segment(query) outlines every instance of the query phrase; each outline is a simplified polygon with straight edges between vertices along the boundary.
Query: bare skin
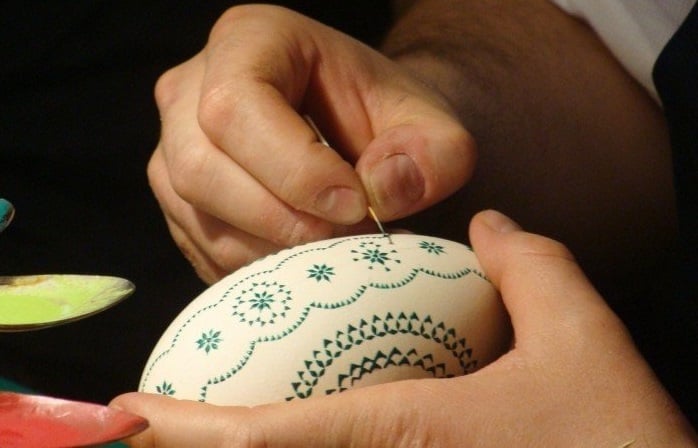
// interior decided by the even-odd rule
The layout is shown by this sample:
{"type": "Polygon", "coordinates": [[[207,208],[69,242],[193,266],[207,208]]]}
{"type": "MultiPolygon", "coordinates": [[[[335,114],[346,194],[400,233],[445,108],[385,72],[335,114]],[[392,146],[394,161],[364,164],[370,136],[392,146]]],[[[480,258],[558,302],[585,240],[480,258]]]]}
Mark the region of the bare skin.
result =
{"type": "Polygon", "coordinates": [[[470,226],[470,238],[486,273],[500,291],[512,319],[516,341],[512,350],[497,361],[473,374],[452,379],[405,381],[357,389],[335,395],[250,408],[216,406],[155,395],[132,393],[117,397],[111,404],[148,418],[151,428],[128,442],[135,447],[295,447],[322,446],[399,447],[408,446],[479,447],[527,446],[566,447],[689,447],[698,444],[695,434],[634,347],[624,327],[589,283],[567,249],[555,241],[521,231],[516,224],[495,211],[478,214],[470,226]]]}
{"type": "Polygon", "coordinates": [[[371,203],[383,221],[413,216],[401,225],[416,231],[465,240],[463,229],[474,212],[485,207],[499,207],[536,232],[552,235],[568,244],[591,273],[616,272],[642,260],[657,260],[670,250],[676,231],[668,138],[661,112],[648,95],[620,67],[590,29],[543,0],[519,1],[424,0],[417,3],[399,20],[383,47],[390,59],[321,24],[280,8],[252,6],[233,8],[218,21],[203,52],[163,76],[155,91],[163,122],[162,137],[149,166],[149,178],[175,238],[202,278],[210,282],[250,261],[282,247],[354,231],[371,203]],[[300,112],[312,114],[336,151],[326,151],[300,116],[300,112]],[[286,31],[271,33],[257,32],[269,28],[286,31]]]}
{"type": "Polygon", "coordinates": [[[453,198],[406,225],[454,238],[463,238],[462,230],[474,212],[491,206],[504,211],[533,231],[555,237],[571,247],[586,270],[605,281],[610,271],[616,281],[621,271],[649,266],[669,253],[677,235],[670,148],[665,121],[657,104],[621,67],[588,26],[567,15],[547,1],[459,1],[460,8],[444,0],[420,0],[404,14],[386,41],[384,52],[448,98],[478,146],[478,161],[474,176],[453,198]]]}
{"type": "MultiPolygon", "coordinates": [[[[204,51],[162,77],[155,91],[163,122],[162,138],[149,164],[149,177],[174,237],[201,277],[211,283],[240,265],[287,245],[363,230],[367,205],[372,204],[381,218],[423,232],[467,241],[466,224],[479,208],[499,207],[533,230],[562,239],[595,274],[638,267],[638,260],[656,260],[669,251],[676,231],[667,132],[660,111],[647,94],[622,70],[590,29],[543,0],[423,0],[406,11],[387,38],[383,55],[318,23],[281,8],[265,6],[234,7],[219,20],[204,51]],[[313,115],[335,151],[323,147],[300,114],[313,115]]],[[[218,407],[140,394],[119,396],[113,404],[150,418],[152,429],[131,441],[135,446],[612,446],[696,446],[696,435],[635,348],[625,328],[586,279],[565,245],[525,232],[499,213],[487,212],[472,220],[469,238],[486,271],[501,292],[513,323],[517,343],[506,356],[475,374],[456,379],[394,383],[316,399],[252,408],[218,407]]]]}
{"type": "Polygon", "coordinates": [[[155,91],[163,122],[162,138],[149,165],[149,178],[175,239],[204,280],[214,281],[225,273],[278,248],[352,231],[345,227],[363,221],[369,202],[384,219],[407,216],[432,205],[461,188],[474,168],[474,144],[445,99],[385,57],[354,40],[305,17],[274,7],[243,7],[231,9],[215,26],[205,51],[161,77],[155,91]],[[296,109],[300,109],[312,116],[337,151],[324,147],[296,109]],[[258,33],[260,28],[274,28],[288,32],[258,33]]]}

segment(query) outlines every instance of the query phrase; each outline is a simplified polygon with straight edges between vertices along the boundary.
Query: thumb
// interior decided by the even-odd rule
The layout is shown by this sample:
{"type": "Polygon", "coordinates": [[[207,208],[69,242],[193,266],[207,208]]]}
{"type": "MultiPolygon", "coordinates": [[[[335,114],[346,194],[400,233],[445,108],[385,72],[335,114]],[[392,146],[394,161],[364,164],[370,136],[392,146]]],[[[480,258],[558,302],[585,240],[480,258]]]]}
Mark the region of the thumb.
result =
{"type": "Polygon", "coordinates": [[[369,144],[357,163],[356,168],[366,190],[370,202],[381,219],[390,220],[402,218],[422,210],[444,199],[462,187],[471,175],[474,168],[476,155],[474,140],[462,126],[446,112],[429,103],[404,100],[409,109],[409,114],[401,114],[401,107],[382,129],[377,130],[375,139],[369,144]]]}
{"type": "Polygon", "coordinates": [[[475,215],[470,226],[470,240],[486,274],[500,291],[504,302],[510,314],[517,339],[522,341],[528,336],[538,334],[560,334],[561,327],[569,327],[572,322],[594,322],[603,324],[617,319],[590,283],[565,246],[554,240],[522,231],[517,224],[499,212],[488,210],[475,215]]]}
{"type": "MultiPolygon", "coordinates": [[[[339,394],[252,407],[218,406],[199,402],[175,399],[155,394],[137,393],[128,393],[115,398],[111,406],[142,416],[149,421],[149,429],[127,440],[129,446],[140,448],[167,448],[201,446],[276,446],[297,447],[320,446],[397,446],[400,438],[409,437],[397,428],[395,422],[405,420],[401,413],[405,411],[405,396],[413,392],[412,381],[406,381],[387,385],[368,387],[343,392],[339,394]]],[[[409,427],[418,427],[418,421],[409,427]]]]}
{"type": "Polygon", "coordinates": [[[271,446],[265,438],[264,431],[254,424],[252,408],[225,406],[220,406],[188,400],[179,400],[158,394],[136,393],[127,393],[117,397],[110,403],[112,407],[138,415],[147,419],[150,425],[145,431],[124,441],[133,448],[185,448],[197,446],[206,447],[241,446],[271,446]]]}

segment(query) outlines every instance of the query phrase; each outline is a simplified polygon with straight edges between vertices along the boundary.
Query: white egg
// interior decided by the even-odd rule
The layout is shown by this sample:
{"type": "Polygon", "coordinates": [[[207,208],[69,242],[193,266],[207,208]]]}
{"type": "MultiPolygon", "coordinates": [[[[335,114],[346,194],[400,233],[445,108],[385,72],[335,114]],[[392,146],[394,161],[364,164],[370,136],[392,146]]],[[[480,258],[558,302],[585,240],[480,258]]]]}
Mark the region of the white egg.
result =
{"type": "Polygon", "coordinates": [[[396,234],[354,236],[321,241],[285,250],[252,263],[217,282],[192,301],[169,326],[155,347],[142,374],[139,390],[223,405],[253,405],[337,393],[346,389],[410,378],[452,377],[470,373],[494,360],[506,350],[510,341],[510,324],[500,297],[484,275],[473,252],[462,244],[429,236],[396,234]]]}

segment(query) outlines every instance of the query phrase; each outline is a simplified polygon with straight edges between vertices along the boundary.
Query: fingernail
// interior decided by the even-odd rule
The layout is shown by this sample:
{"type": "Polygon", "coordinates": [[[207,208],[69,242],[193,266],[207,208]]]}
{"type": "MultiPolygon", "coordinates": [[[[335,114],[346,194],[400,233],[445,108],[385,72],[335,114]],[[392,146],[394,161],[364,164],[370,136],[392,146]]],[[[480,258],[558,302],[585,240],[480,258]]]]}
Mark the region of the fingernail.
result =
{"type": "Polygon", "coordinates": [[[522,228],[514,221],[505,215],[495,210],[486,210],[481,213],[481,218],[486,225],[493,230],[500,233],[507,233],[519,230],[522,228]]]}
{"type": "Polygon", "coordinates": [[[371,173],[369,179],[369,188],[376,205],[382,216],[388,219],[402,215],[409,210],[414,203],[421,199],[424,194],[425,188],[424,178],[411,157],[405,154],[394,154],[377,164],[371,173]]]}
{"type": "Polygon", "coordinates": [[[338,224],[353,224],[363,219],[366,213],[366,203],[363,195],[350,188],[342,187],[329,187],[320,193],[317,197],[314,206],[316,209],[330,220],[338,224]]]}

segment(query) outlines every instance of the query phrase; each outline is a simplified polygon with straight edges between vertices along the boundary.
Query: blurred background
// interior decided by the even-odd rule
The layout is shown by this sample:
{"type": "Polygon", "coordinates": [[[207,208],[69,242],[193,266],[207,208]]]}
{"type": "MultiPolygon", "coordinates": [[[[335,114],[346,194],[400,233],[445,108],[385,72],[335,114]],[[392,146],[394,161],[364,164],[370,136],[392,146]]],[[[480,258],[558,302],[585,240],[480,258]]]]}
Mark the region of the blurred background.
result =
{"type": "MultiPolygon", "coordinates": [[[[158,75],[192,56],[204,46],[210,28],[225,9],[235,4],[228,1],[203,2],[70,0],[45,2],[3,1],[0,20],[0,195],[13,202],[18,212],[13,223],[0,237],[0,274],[83,273],[119,275],[136,283],[136,294],[105,313],[68,325],[27,333],[0,333],[0,376],[43,394],[105,403],[119,393],[136,389],[142,368],[159,335],[184,306],[205,288],[173,243],[146,179],[146,164],[159,136],[159,120],[152,93],[158,75]]],[[[372,45],[379,41],[390,19],[389,1],[299,1],[278,2],[350,34],[372,45]]]]}

